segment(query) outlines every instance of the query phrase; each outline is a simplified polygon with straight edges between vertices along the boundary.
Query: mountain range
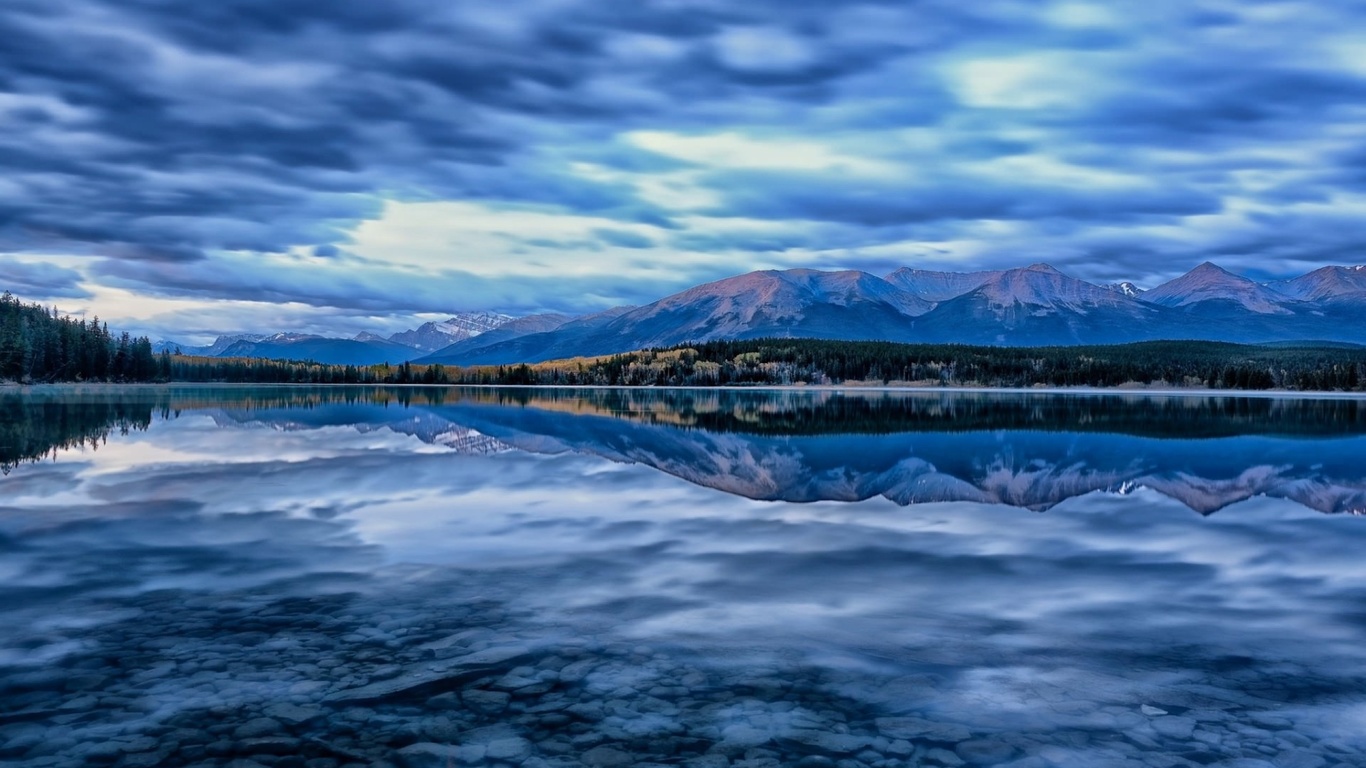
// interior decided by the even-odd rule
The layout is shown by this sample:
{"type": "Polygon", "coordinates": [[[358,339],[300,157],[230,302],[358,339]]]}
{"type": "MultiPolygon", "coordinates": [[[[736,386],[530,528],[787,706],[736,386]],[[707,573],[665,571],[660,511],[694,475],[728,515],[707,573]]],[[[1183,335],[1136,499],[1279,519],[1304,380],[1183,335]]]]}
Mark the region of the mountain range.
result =
{"type": "Polygon", "coordinates": [[[1018,346],[1105,344],[1181,339],[1258,343],[1315,341],[1366,344],[1366,267],[1325,267],[1290,280],[1260,283],[1207,262],[1163,285],[1145,291],[1130,282],[1099,285],[1076,279],[1042,263],[1014,269],[960,273],[901,268],[881,277],[862,271],[775,270],[757,271],[700,285],[640,307],[622,307],[584,316],[541,314],[518,318],[492,313],[463,313],[386,337],[367,333],[348,340],[295,334],[223,336],[207,347],[179,347],[190,354],[281,358],[352,364],[416,362],[466,366],[529,363],[715,340],[782,337],[1018,346]]]}
{"type": "Polygon", "coordinates": [[[883,277],[857,271],[827,272],[808,270],[759,271],[705,284],[646,305],[570,321],[544,331],[459,342],[414,362],[462,365],[527,363],[721,339],[784,337],[1022,346],[1105,344],[1180,339],[1260,343],[1311,341],[1366,343],[1366,267],[1326,267],[1295,279],[1262,284],[1207,263],[1174,280],[1146,292],[1129,283],[1101,286],[1073,278],[1044,263],[1008,270],[955,273],[901,268],[883,277]]]}
{"type": "MultiPolygon", "coordinates": [[[[220,335],[211,345],[195,346],[164,340],[154,343],[154,352],[165,350],[191,355],[219,357],[243,357],[316,361],[321,363],[345,365],[398,364],[447,347],[458,342],[468,341],[518,319],[511,316],[488,312],[456,313],[441,322],[431,322],[385,337],[365,331],[349,339],[294,333],[220,335]]],[[[530,332],[546,330],[554,326],[533,322],[518,325],[530,332]]]]}

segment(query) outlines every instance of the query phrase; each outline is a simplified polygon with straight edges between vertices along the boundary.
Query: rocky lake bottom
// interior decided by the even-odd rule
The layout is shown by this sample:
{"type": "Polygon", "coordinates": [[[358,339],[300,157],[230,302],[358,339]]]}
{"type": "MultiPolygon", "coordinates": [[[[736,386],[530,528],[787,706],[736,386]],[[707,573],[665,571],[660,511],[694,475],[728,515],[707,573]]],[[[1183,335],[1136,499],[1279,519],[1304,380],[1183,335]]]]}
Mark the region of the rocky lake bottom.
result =
{"type": "MultiPolygon", "coordinates": [[[[1034,437],[989,433],[992,456],[948,456],[935,431],[886,448],[875,434],[703,430],[655,418],[601,414],[601,403],[513,403],[399,403],[372,393],[358,402],[243,402],[241,391],[165,406],[144,391],[102,415],[107,433],[74,430],[35,463],[13,461],[0,487],[0,766],[335,768],[343,766],[690,766],[712,768],[948,766],[1218,766],[1232,768],[1349,768],[1366,764],[1366,523],[1355,513],[1352,481],[1331,464],[1361,448],[1355,434],[1293,438],[1308,470],[1278,462],[1271,473],[1245,456],[1279,455],[1265,432],[1205,437],[1201,452],[1236,463],[1223,474],[1192,459],[1180,468],[1133,459],[1138,488],[1116,477],[1089,436],[1063,431],[1067,462],[1034,437]],[[1328,514],[1291,499],[1331,499],[1349,507],[1328,514]],[[975,492],[943,479],[957,463],[975,492]],[[1050,500],[1029,507],[999,501],[1010,495],[1050,500]],[[891,450],[891,464],[865,467],[877,450],[891,450]],[[968,492],[997,493],[995,502],[961,500],[968,492]],[[897,498],[912,486],[925,502],[897,498]]],[[[55,398],[72,424],[86,394],[55,398]]]]}

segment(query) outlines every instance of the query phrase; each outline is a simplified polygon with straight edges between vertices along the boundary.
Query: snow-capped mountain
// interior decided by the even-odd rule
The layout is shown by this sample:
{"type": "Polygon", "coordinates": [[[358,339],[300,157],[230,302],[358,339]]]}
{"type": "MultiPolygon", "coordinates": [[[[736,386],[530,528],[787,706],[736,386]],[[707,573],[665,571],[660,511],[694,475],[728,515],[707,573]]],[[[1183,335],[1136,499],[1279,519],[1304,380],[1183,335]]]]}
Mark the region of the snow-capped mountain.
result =
{"type": "Polygon", "coordinates": [[[1137,298],[1143,295],[1146,291],[1127,281],[1106,284],[1106,288],[1131,298],[1137,298]]]}
{"type": "Polygon", "coordinates": [[[517,318],[504,314],[488,312],[472,312],[470,313],[459,313],[443,321],[425,323],[417,328],[395,333],[386,340],[428,352],[434,352],[457,342],[475,337],[504,325],[517,318]]]}
{"type": "MultiPolygon", "coordinates": [[[[310,360],[323,363],[365,365],[380,363],[398,364],[457,342],[470,339],[507,324],[516,319],[511,316],[488,312],[456,313],[444,321],[426,323],[421,326],[386,337],[366,330],[349,339],[297,332],[279,332],[271,334],[240,334],[220,335],[212,345],[198,346],[167,340],[157,341],[153,346],[157,354],[163,350],[190,355],[229,357],[260,357],[291,360],[310,360]]],[[[568,316],[546,316],[559,318],[560,323],[570,320],[568,316]]],[[[540,330],[554,326],[539,326],[532,322],[533,329],[540,330]]]]}

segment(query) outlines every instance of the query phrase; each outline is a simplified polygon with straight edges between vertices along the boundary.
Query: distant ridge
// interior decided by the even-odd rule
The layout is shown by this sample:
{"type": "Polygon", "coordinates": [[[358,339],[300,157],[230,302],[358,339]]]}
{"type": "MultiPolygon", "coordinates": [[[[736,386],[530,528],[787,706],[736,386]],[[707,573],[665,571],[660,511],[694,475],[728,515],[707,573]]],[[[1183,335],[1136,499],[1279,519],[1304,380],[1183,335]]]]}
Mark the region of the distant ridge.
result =
{"type": "Polygon", "coordinates": [[[1308,342],[1366,344],[1366,267],[1327,267],[1292,280],[1263,285],[1208,262],[1169,282],[1146,291],[1129,281],[1103,286],[1072,278],[1044,262],[1014,269],[960,273],[901,268],[883,277],[856,271],[764,270],[700,285],[640,307],[572,319],[541,330],[527,328],[458,342],[414,362],[462,365],[529,363],[713,340],[775,337],[983,344],[1014,346],[1103,344],[1156,340],[1199,340],[1253,343],[1308,342]]]}

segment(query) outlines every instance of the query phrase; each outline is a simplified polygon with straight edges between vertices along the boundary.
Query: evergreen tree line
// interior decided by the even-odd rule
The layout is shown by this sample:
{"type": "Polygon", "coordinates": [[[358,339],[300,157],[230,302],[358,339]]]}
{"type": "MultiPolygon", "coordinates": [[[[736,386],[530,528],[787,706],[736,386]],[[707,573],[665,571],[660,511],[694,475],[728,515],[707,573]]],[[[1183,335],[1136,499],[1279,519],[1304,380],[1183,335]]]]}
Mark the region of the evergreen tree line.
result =
{"type": "Polygon", "coordinates": [[[164,355],[160,360],[153,353],[150,340],[146,337],[132,338],[126,331],[115,338],[97,317],[89,321],[57,316],[57,311],[37,304],[25,305],[7,292],[0,296],[0,380],[33,383],[68,381],[99,381],[138,382],[168,379],[170,358],[164,355]]]}
{"type": "Polygon", "coordinates": [[[176,355],[168,358],[169,380],[180,382],[280,383],[305,384],[446,384],[457,383],[442,365],[414,366],[406,362],[396,366],[386,364],[367,366],[322,364],[310,361],[270,360],[264,359],[198,357],[176,355]]]}
{"type": "Polygon", "coordinates": [[[1366,391],[1366,349],[1304,346],[1269,347],[1211,342],[1153,342],[1108,346],[1021,348],[780,339],[711,342],[586,359],[502,366],[457,367],[400,365],[342,366],[293,361],[174,357],[170,361],[171,380],[199,382],[600,386],[714,386],[875,384],[1008,387],[1110,387],[1134,385],[1204,388],[1219,390],[1366,391]]]}
{"type": "Polygon", "coordinates": [[[1363,391],[1366,380],[1366,349],[1327,347],[1269,347],[1211,342],[1146,342],[1127,345],[1023,348],[777,339],[708,342],[694,345],[640,351],[587,360],[457,370],[448,376],[454,383],[520,385],[701,386],[828,384],[850,383],[1009,387],[1113,387],[1127,385],[1188,387],[1232,390],[1363,391]]]}

